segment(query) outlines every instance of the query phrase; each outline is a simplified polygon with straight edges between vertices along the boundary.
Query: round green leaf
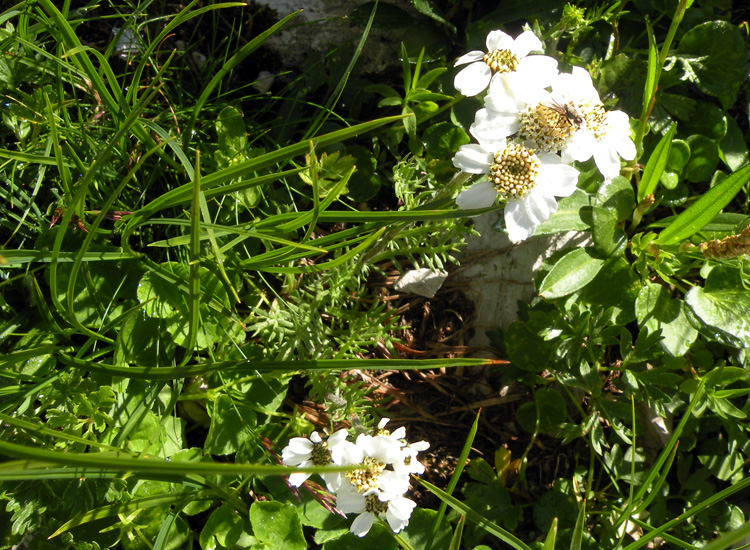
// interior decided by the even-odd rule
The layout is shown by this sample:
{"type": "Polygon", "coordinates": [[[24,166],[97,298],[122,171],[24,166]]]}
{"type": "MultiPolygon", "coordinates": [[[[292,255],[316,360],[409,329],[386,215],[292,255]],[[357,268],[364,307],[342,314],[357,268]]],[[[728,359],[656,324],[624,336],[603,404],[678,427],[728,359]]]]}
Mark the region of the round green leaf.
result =
{"type": "Polygon", "coordinates": [[[255,501],[250,508],[250,520],[255,537],[262,543],[265,550],[304,550],[308,547],[303,534],[301,522],[295,507],[289,504],[276,501],[255,501]]]}
{"type": "Polygon", "coordinates": [[[690,159],[685,169],[685,177],[687,180],[695,183],[709,181],[717,167],[719,159],[719,150],[716,142],[704,136],[695,134],[686,139],[692,153],[690,159]]]}
{"type": "Polygon", "coordinates": [[[690,158],[690,147],[684,140],[678,139],[674,139],[672,142],[667,163],[668,168],[676,172],[681,171],[687,164],[690,158]]]}
{"type": "Polygon", "coordinates": [[[561,394],[552,388],[542,388],[534,393],[535,403],[528,402],[519,407],[516,413],[516,418],[521,427],[530,433],[535,431],[537,419],[537,407],[539,412],[539,431],[543,433],[551,433],[556,431],[566,418],[566,406],[565,401],[561,394]]]}
{"type": "Polygon", "coordinates": [[[697,85],[703,92],[718,98],[727,109],[733,104],[741,84],[745,77],[746,65],[746,49],[742,35],[737,26],[725,21],[718,20],[700,24],[687,31],[678,45],[678,52],[695,74],[697,85]]]}
{"type": "Polygon", "coordinates": [[[726,113],[719,107],[710,103],[702,102],[697,105],[693,114],[685,122],[681,130],[687,134],[700,134],[711,139],[720,140],[726,135],[728,123],[726,113]]]}

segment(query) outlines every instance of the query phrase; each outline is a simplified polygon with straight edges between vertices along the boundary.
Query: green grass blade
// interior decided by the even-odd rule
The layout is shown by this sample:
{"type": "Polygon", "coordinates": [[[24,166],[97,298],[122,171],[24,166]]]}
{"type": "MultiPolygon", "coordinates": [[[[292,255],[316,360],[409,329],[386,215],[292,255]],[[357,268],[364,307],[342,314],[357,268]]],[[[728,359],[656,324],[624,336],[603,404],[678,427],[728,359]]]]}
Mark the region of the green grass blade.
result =
{"type": "MultiPolygon", "coordinates": [[[[97,508],[78,515],[65,523],[49,536],[49,539],[56,537],[74,528],[87,523],[112,516],[123,514],[127,515],[138,510],[143,510],[161,506],[167,507],[186,499],[186,493],[179,494],[164,494],[135,499],[122,504],[109,505],[97,508]]],[[[210,498],[214,491],[208,490],[202,490],[192,493],[196,497],[210,498]]]]}
{"type": "Polygon", "coordinates": [[[570,550],[582,550],[583,535],[585,531],[586,507],[586,502],[585,498],[581,504],[575,525],[573,531],[570,546],[570,550]]]}
{"type": "Polygon", "coordinates": [[[738,529],[725,534],[704,546],[703,545],[702,550],[724,550],[750,536],[750,521],[747,521],[738,529]]]}
{"type": "Polygon", "coordinates": [[[422,485],[455,510],[461,514],[465,515],[467,519],[474,522],[488,532],[517,550],[531,550],[531,548],[511,533],[499,526],[483,517],[471,508],[433,485],[423,480],[418,480],[422,485]]]}
{"type": "MultiPolygon", "coordinates": [[[[460,477],[467,463],[468,457],[478,429],[481,410],[475,415],[475,419],[469,432],[461,453],[458,459],[456,467],[446,488],[446,494],[452,495],[458,483],[460,477]]],[[[442,500],[434,523],[425,547],[427,550],[431,550],[432,544],[444,517],[448,505],[447,501],[442,500]]]]}
{"type": "Polygon", "coordinates": [[[128,378],[148,380],[171,380],[199,376],[221,371],[259,372],[349,370],[353,369],[372,370],[423,370],[427,369],[498,364],[496,360],[476,358],[427,359],[351,359],[266,361],[234,360],[192,365],[181,367],[143,367],[106,364],[96,360],[89,360],[73,357],[60,351],[56,356],[66,365],[91,372],[95,372],[128,378]]]}
{"type": "Polygon", "coordinates": [[[556,516],[553,520],[545,540],[542,550],[555,550],[555,545],[558,526],[558,519],[556,516]]]}
{"type": "Polygon", "coordinates": [[[201,296],[200,255],[201,251],[200,230],[201,215],[200,210],[200,201],[201,195],[200,186],[201,180],[200,151],[196,151],[195,169],[192,187],[193,191],[190,212],[190,235],[189,258],[189,283],[190,291],[188,295],[188,302],[190,314],[188,329],[188,340],[185,346],[185,354],[180,366],[186,365],[191,358],[195,348],[200,327],[200,308],[201,296]]]}
{"type": "MultiPolygon", "coordinates": [[[[309,142],[300,142],[259,156],[207,175],[202,180],[202,188],[204,192],[222,184],[242,178],[264,168],[289,160],[295,156],[302,155],[309,150],[309,142]]],[[[130,223],[136,225],[146,218],[163,209],[180,205],[190,201],[190,184],[186,184],[164,194],[146,205],[138,211],[134,213],[130,223]]],[[[312,139],[315,148],[322,148],[334,143],[348,139],[401,119],[400,114],[367,122],[332,132],[312,139]]]]}
{"type": "Polygon", "coordinates": [[[656,240],[656,244],[663,245],[676,244],[688,238],[700,230],[708,223],[734,198],[750,178],[750,163],[727,177],[710,189],[694,203],[684,211],[666,228],[660,233],[656,240]]]}
{"type": "Polygon", "coordinates": [[[189,141],[197,119],[210,95],[224,78],[230,72],[244,59],[264,43],[272,36],[280,31],[288,22],[299,14],[303,10],[299,10],[288,15],[265,31],[254,38],[244,46],[228,60],[223,64],[221,68],[213,77],[205,87],[192,108],[193,115],[186,129],[183,133],[183,148],[187,150],[189,147],[189,141]]]}
{"type": "Polygon", "coordinates": [[[637,199],[639,203],[648,195],[653,194],[664,171],[665,170],[671,148],[672,140],[676,131],[677,123],[673,123],[667,132],[661,139],[655,148],[650,157],[643,172],[643,176],[639,184],[637,199]]]}

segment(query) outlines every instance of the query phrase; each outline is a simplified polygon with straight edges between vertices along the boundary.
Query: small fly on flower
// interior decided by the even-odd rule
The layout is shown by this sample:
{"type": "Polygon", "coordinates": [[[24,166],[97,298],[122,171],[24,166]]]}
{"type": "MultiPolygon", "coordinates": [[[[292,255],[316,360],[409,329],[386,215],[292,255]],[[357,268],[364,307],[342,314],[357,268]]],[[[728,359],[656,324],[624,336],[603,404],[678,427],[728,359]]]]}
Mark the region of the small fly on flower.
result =
{"type": "Polygon", "coordinates": [[[577,128],[580,128],[584,121],[583,117],[581,116],[576,107],[571,101],[565,103],[561,103],[554,98],[550,98],[546,106],[563,116],[569,123],[577,128]]]}

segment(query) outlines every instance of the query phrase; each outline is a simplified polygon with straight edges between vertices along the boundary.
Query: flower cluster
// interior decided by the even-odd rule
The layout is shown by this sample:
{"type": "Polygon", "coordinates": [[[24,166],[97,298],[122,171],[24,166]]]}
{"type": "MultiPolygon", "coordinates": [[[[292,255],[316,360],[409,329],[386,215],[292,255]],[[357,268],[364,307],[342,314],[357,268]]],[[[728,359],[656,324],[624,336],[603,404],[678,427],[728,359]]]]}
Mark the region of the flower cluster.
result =
{"type": "MultiPolygon", "coordinates": [[[[397,533],[407,526],[416,503],[403,495],[409,490],[410,475],[424,473],[424,466],[416,459],[417,453],[429,449],[429,443],[422,441],[410,444],[404,440],[405,430],[402,426],[392,433],[384,428],[389,419],[382,419],[373,435],[360,433],[355,442],[350,441],[346,430],[338,430],[326,438],[313,431],[309,439],[301,437],[291,439],[288,446],[282,450],[282,461],[284,465],[306,467],[333,465],[358,467],[348,472],[321,473],[329,491],[337,495],[337,510],[344,514],[358,514],[350,528],[351,532],[361,537],[368,533],[376,517],[384,517],[393,531],[397,533]]],[[[289,475],[289,483],[297,488],[310,477],[309,473],[297,472],[289,475]]]]}
{"type": "Polygon", "coordinates": [[[456,65],[468,65],[455,76],[454,87],[463,94],[471,97],[486,90],[483,108],[477,112],[469,133],[479,142],[461,146],[453,159],[455,167],[471,174],[483,174],[486,178],[459,194],[456,200],[459,207],[469,209],[491,206],[498,195],[507,202],[504,213],[506,228],[512,242],[520,242],[534,234],[537,226],[547,220],[557,209],[557,197],[567,197],[575,191],[579,172],[570,164],[574,161],[585,161],[593,157],[597,167],[605,179],[611,179],[620,173],[620,159],[633,160],[636,152],[631,136],[628,115],[621,111],[606,111],[588,73],[584,68],[574,67],[571,73],[560,73],[553,58],[529,53],[542,50],[542,42],[529,30],[514,39],[498,29],[489,33],[486,42],[488,52],[473,51],[458,59],[456,65]]]}

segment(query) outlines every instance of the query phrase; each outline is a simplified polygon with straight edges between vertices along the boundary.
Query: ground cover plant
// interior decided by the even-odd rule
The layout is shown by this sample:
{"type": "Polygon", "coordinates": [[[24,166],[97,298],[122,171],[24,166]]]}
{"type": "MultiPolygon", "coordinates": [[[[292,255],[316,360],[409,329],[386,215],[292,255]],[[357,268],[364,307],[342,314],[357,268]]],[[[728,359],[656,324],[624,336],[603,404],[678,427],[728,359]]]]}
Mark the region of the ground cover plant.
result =
{"type": "Polygon", "coordinates": [[[282,16],[245,2],[64,2],[37,0],[10,5],[0,16],[2,120],[0,235],[0,547],[5,548],[77,548],[433,549],[730,548],[750,535],[748,320],[750,316],[746,59],[748,31],[743,12],[726,0],[507,3],[411,1],[407,7],[365,2],[349,15],[362,36],[296,68],[278,69],[272,85],[261,71],[283,66],[264,43],[298,23],[298,12],[282,16]],[[396,293],[391,281],[409,269],[452,270],[476,215],[494,216],[496,231],[516,244],[569,230],[585,235],[584,244],[554,252],[533,276],[537,297],[521,305],[517,321],[490,330],[495,359],[472,358],[466,343],[471,306],[449,287],[430,300],[396,293]],[[372,32],[389,28],[401,59],[379,75],[356,70],[372,32]]]}

